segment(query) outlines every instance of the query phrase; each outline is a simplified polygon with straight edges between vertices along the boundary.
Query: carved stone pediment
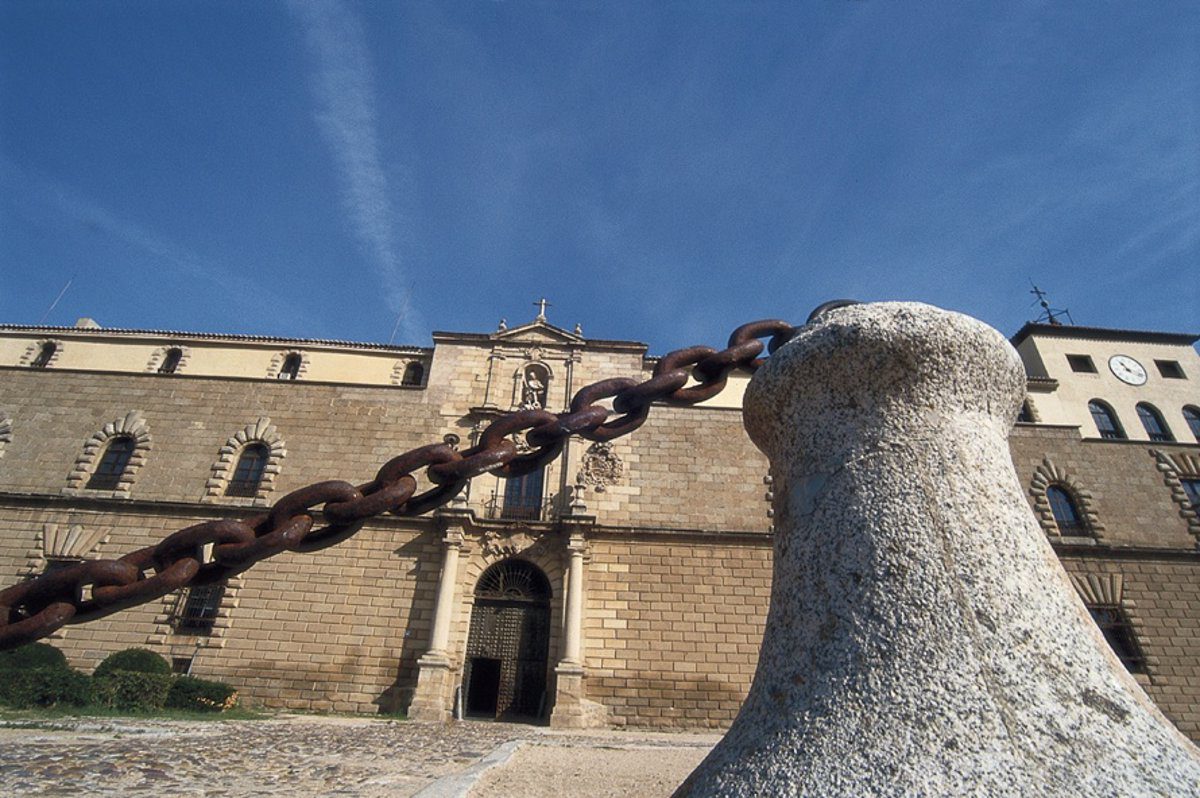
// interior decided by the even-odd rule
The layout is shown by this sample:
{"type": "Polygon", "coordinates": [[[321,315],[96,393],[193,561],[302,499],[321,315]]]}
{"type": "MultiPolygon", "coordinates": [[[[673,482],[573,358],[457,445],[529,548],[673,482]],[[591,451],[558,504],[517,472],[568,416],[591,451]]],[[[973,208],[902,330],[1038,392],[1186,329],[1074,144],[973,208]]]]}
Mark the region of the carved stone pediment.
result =
{"type": "Polygon", "coordinates": [[[553,344],[576,343],[582,340],[582,336],[578,335],[546,323],[536,321],[519,327],[498,331],[492,334],[492,339],[515,343],[546,343],[553,344]]]}

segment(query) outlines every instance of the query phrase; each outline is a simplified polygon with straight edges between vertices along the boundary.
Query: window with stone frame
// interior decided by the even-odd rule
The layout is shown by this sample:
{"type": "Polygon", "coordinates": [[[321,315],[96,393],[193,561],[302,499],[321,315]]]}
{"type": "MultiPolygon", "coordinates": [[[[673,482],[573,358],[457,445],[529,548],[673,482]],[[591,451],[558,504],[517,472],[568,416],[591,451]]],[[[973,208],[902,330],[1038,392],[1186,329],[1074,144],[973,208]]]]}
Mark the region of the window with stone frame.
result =
{"type": "Polygon", "coordinates": [[[183,350],[178,347],[173,347],[168,349],[161,364],[158,369],[158,373],[163,374],[174,374],[178,369],[183,357],[183,350]]]}
{"type": "Polygon", "coordinates": [[[104,490],[116,490],[119,486],[121,477],[128,466],[135,448],[134,438],[124,435],[115,437],[110,441],[86,485],[87,489],[104,490]]]}
{"type": "Polygon", "coordinates": [[[278,380],[289,380],[293,381],[299,379],[299,373],[302,363],[301,355],[297,353],[288,353],[285,358],[277,376],[278,380]]]}
{"type": "Polygon", "coordinates": [[[1137,641],[1132,625],[1121,606],[1111,605],[1088,605],[1088,610],[1107,641],[1126,669],[1132,673],[1146,673],[1146,664],[1145,657],[1137,641]]]}
{"type": "Polygon", "coordinates": [[[242,450],[232,475],[225,488],[225,495],[233,497],[256,497],[260,487],[270,455],[267,445],[260,443],[250,443],[242,450]]]}
{"type": "Polygon", "coordinates": [[[403,386],[420,386],[424,378],[424,368],[421,363],[413,362],[406,365],[400,384],[403,386]]]}
{"type": "Polygon", "coordinates": [[[58,350],[58,344],[52,341],[48,341],[43,343],[37,355],[29,365],[33,368],[46,368],[58,350]]]}
{"type": "Polygon", "coordinates": [[[1089,530],[1076,501],[1069,491],[1060,485],[1051,485],[1046,488],[1046,497],[1049,502],[1052,513],[1060,534],[1064,536],[1085,536],[1089,534],[1089,530]]]}
{"type": "Polygon", "coordinates": [[[176,634],[201,636],[211,634],[225,593],[225,586],[222,582],[205,585],[193,586],[180,592],[172,615],[171,624],[176,634]]]}

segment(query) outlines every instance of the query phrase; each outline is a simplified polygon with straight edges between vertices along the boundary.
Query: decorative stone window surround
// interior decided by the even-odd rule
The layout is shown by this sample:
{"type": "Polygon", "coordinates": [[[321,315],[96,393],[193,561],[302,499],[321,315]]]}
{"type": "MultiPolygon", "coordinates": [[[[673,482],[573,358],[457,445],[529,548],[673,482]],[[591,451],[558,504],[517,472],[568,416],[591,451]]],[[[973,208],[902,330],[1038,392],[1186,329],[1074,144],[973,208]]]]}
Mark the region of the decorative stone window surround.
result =
{"type": "MultiPolygon", "coordinates": [[[[98,558],[100,548],[109,540],[110,531],[106,529],[99,529],[88,531],[80,524],[61,525],[57,523],[44,523],[36,534],[33,546],[26,554],[26,562],[21,574],[22,579],[32,578],[44,572],[48,563],[54,560],[89,560],[98,558]]],[[[64,626],[49,635],[49,639],[58,640],[63,639],[69,627],[64,626]]]]}
{"type": "Polygon", "coordinates": [[[268,417],[261,417],[255,422],[247,425],[230,437],[220,449],[218,459],[211,468],[211,474],[206,483],[203,501],[210,502],[221,501],[239,505],[263,505],[267,503],[267,497],[272,490],[275,478],[280,473],[282,461],[287,454],[286,445],[281,435],[268,417]],[[259,443],[267,447],[268,457],[255,497],[228,497],[223,494],[232,476],[241,453],[247,445],[259,443]]]}
{"type": "Polygon", "coordinates": [[[427,381],[429,368],[427,363],[420,359],[416,358],[410,359],[403,359],[396,361],[390,379],[390,383],[395,386],[399,386],[415,388],[420,387],[425,387],[427,381]],[[408,384],[404,384],[403,379],[406,371],[409,366],[415,364],[422,368],[422,375],[421,379],[418,383],[408,384]]]}
{"type": "Polygon", "coordinates": [[[297,355],[300,359],[300,364],[296,376],[296,380],[303,379],[308,370],[309,362],[309,356],[307,352],[296,350],[288,350],[277,352],[273,357],[268,368],[267,377],[270,379],[278,379],[281,370],[287,358],[291,355],[297,355]]]}
{"type": "Polygon", "coordinates": [[[1069,471],[1054,464],[1049,457],[1045,457],[1035,470],[1029,490],[1034,500],[1034,511],[1044,531],[1053,539],[1065,542],[1097,542],[1102,542],[1105,528],[1094,509],[1092,494],[1080,486],[1069,471]],[[1066,491],[1074,501],[1084,523],[1093,537],[1081,538],[1061,536],[1046,490],[1052,486],[1056,486],[1066,491]]]}
{"type": "MultiPolygon", "coordinates": [[[[457,599],[459,609],[454,620],[455,638],[449,646],[453,649],[458,645],[465,649],[471,612],[475,600],[474,591],[481,576],[491,565],[511,557],[518,557],[529,561],[541,569],[551,587],[551,614],[552,644],[562,620],[562,601],[564,594],[567,552],[560,538],[546,534],[538,534],[527,529],[513,528],[505,530],[483,530],[479,538],[473,541],[468,537],[464,542],[462,551],[465,564],[460,577],[457,599]]],[[[552,662],[558,654],[552,648],[549,654],[552,662]]],[[[560,636],[557,643],[561,647],[562,641],[560,636]]]]}
{"type": "Polygon", "coordinates": [[[231,625],[233,611],[239,606],[238,594],[244,585],[243,575],[236,575],[226,580],[225,589],[211,631],[206,635],[177,634],[173,625],[176,609],[181,606],[181,591],[174,591],[162,597],[159,613],[155,618],[153,631],[146,639],[147,645],[167,647],[172,655],[189,656],[202,648],[223,648],[226,643],[226,634],[231,625]]]}
{"type": "Polygon", "coordinates": [[[1042,422],[1042,418],[1037,408],[1036,404],[1033,400],[1032,396],[1027,395],[1023,403],[1023,407],[1028,409],[1028,414],[1031,421],[1019,423],[1031,423],[1036,424],[1042,422]]]}
{"type": "Polygon", "coordinates": [[[38,368],[51,368],[55,366],[60,358],[63,348],[63,342],[58,339],[41,339],[31,344],[26,350],[19,360],[19,366],[26,367],[31,367],[33,362],[38,356],[46,344],[55,344],[55,350],[45,365],[38,368]]]}
{"type": "Polygon", "coordinates": [[[34,546],[28,551],[23,576],[27,578],[41,573],[49,561],[66,559],[75,560],[95,559],[98,555],[100,547],[107,542],[110,536],[110,531],[106,529],[86,530],[84,526],[77,523],[66,525],[55,523],[44,523],[41,530],[35,536],[34,546]]]}
{"type": "Polygon", "coordinates": [[[1200,479],[1200,455],[1185,452],[1170,454],[1157,449],[1150,449],[1149,453],[1156,460],[1156,467],[1163,475],[1164,483],[1171,492],[1171,498],[1179,507],[1179,514],[1187,523],[1189,531],[1196,539],[1200,546],[1200,516],[1190,502],[1182,484],[1182,479],[1200,479]]]}
{"type": "Polygon", "coordinates": [[[4,456],[5,450],[8,444],[12,442],[13,432],[12,419],[0,413],[0,459],[4,456]]]}
{"type": "Polygon", "coordinates": [[[146,373],[157,373],[159,369],[162,365],[168,353],[171,349],[179,349],[182,354],[175,370],[172,374],[184,371],[187,365],[191,352],[191,348],[189,347],[177,344],[172,344],[157,348],[153,353],[150,358],[145,369],[146,373]]]}
{"type": "Polygon", "coordinates": [[[67,479],[67,486],[61,491],[65,495],[87,495],[110,496],[116,498],[127,498],[138,472],[145,461],[152,444],[149,426],[138,410],[132,410],[124,416],[106,424],[86,441],[67,479]],[[134,448],[124,471],[120,476],[118,486],[115,490],[99,490],[86,488],[86,484],[110,442],[116,437],[130,437],[134,443],[134,448]]]}
{"type": "Polygon", "coordinates": [[[1070,574],[1070,579],[1077,593],[1087,607],[1116,607],[1121,609],[1137,638],[1137,642],[1145,661],[1145,666],[1148,673],[1130,673],[1141,685],[1151,684],[1153,680],[1150,675],[1159,664],[1159,660],[1147,650],[1144,632],[1146,628],[1135,601],[1125,598],[1123,591],[1123,575],[1118,573],[1105,574],[1070,574]]]}

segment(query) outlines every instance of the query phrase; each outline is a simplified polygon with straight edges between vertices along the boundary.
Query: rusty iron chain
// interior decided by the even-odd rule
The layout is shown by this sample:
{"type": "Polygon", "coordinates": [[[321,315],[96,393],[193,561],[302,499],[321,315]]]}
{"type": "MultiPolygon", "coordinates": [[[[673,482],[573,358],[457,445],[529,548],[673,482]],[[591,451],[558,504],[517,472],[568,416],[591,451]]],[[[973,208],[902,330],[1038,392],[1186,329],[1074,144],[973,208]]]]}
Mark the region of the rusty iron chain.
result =
{"type": "Polygon", "coordinates": [[[284,551],[314,552],[349,539],[369,519],[386,513],[406,517],[418,516],[450,502],[474,477],[488,472],[509,478],[525,475],[556,458],[572,434],[599,443],[631,433],[645,422],[653,402],[690,406],[718,395],[733,369],[757,370],[762,364],[763,338],[770,337],[770,353],[795,335],[797,328],[781,320],[763,320],[743,325],[734,330],[724,351],[700,345],[672,351],[658,361],[650,378],[640,383],[630,378],[605,379],[579,389],[564,414],[526,408],[500,416],[483,431],[477,444],[460,452],[443,443],[411,449],[385,463],[371,481],[356,486],[341,480],[320,481],[289,493],[264,512],[241,520],[208,521],[174,532],[155,545],[139,549],[114,560],[85,561],[41,575],[0,591],[0,650],[13,648],[48,636],[66,624],[84,623],[156,599],[182,588],[216,583],[245,571],[258,562],[284,551]],[[432,487],[418,494],[415,473],[423,468],[432,487]],[[531,451],[521,454],[510,436],[523,433],[531,451]],[[597,403],[611,398],[613,411],[597,403]]]}

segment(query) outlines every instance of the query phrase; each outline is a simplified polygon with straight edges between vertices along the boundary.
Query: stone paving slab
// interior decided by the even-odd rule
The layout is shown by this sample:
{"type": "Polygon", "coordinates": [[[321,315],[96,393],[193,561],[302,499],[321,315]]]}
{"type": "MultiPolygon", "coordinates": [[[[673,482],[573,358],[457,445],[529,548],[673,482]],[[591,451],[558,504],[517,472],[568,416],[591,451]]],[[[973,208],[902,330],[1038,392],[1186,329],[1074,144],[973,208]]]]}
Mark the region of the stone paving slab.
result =
{"type": "MultiPolygon", "coordinates": [[[[534,726],[466,721],[449,725],[383,719],[306,716],[283,716],[259,721],[186,721],[74,718],[45,721],[0,721],[0,781],[5,795],[58,796],[412,796],[438,780],[465,771],[500,746],[515,741],[561,749],[600,749],[711,747],[720,735],[680,735],[646,732],[558,732],[534,726]]],[[[491,788],[487,795],[503,795],[491,788]]]]}

